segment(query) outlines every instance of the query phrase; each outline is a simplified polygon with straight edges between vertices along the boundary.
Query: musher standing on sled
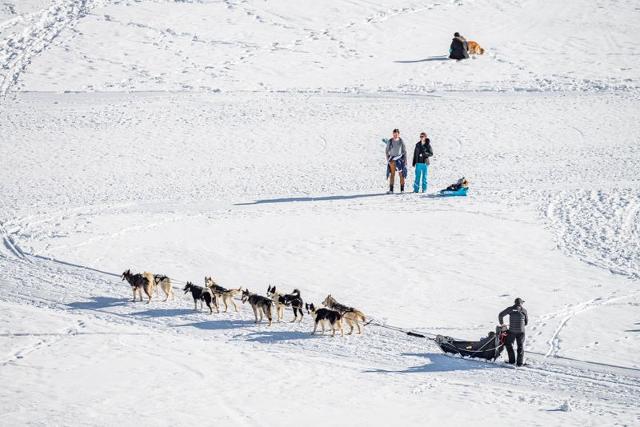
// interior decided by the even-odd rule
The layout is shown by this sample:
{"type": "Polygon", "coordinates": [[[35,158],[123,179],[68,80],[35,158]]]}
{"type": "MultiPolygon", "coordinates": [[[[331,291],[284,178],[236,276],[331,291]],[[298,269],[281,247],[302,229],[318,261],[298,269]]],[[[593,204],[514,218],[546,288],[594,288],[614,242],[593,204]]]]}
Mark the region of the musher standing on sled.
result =
{"type": "Polygon", "coordinates": [[[432,148],[430,144],[430,140],[424,131],[420,135],[420,140],[415,147],[413,157],[413,165],[415,168],[415,179],[413,187],[414,193],[418,193],[421,185],[423,194],[427,189],[427,182],[428,166],[430,163],[429,157],[433,156],[432,148]]]}
{"type": "Polygon", "coordinates": [[[509,317],[509,329],[505,344],[508,353],[509,363],[512,364],[516,363],[513,347],[514,340],[517,342],[517,366],[522,366],[524,357],[525,326],[528,324],[528,317],[526,309],[521,305],[525,302],[520,298],[516,298],[513,306],[508,307],[499,314],[499,324],[503,325],[503,319],[508,313],[509,317]]]}
{"type": "Polygon", "coordinates": [[[400,136],[400,132],[397,128],[393,130],[392,137],[387,143],[385,152],[387,161],[387,176],[389,179],[389,193],[393,193],[394,189],[395,173],[397,169],[400,176],[400,180],[401,192],[404,192],[405,179],[407,175],[406,160],[406,148],[404,143],[400,136]]]}

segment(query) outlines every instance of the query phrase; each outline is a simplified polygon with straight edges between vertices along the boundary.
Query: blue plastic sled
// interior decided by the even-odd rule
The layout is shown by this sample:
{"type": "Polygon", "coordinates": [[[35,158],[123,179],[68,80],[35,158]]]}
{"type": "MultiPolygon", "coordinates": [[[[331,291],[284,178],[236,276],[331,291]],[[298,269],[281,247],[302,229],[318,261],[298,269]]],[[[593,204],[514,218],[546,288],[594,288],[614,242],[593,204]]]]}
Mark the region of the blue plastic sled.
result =
{"type": "Polygon", "coordinates": [[[450,190],[442,190],[440,191],[440,195],[444,197],[455,196],[467,196],[468,188],[461,187],[460,189],[454,191],[450,190]]]}

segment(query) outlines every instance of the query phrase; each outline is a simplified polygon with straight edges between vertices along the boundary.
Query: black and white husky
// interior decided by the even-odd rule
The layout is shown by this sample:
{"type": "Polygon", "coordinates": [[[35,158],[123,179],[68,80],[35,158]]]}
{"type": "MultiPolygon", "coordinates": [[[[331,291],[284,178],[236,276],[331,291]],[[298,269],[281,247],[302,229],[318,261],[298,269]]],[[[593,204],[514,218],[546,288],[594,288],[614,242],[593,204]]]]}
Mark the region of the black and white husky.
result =
{"type": "Polygon", "coordinates": [[[268,286],[267,296],[273,300],[276,305],[277,321],[282,321],[284,314],[284,308],[290,306],[292,307],[294,314],[294,318],[291,322],[298,320],[298,311],[300,315],[299,323],[303,320],[303,310],[304,304],[298,289],[294,289],[291,294],[282,294],[277,291],[275,285],[273,286],[268,286]]]}
{"type": "Polygon", "coordinates": [[[130,268],[121,275],[123,281],[126,280],[132,288],[133,294],[133,302],[137,301],[136,300],[136,294],[138,294],[140,298],[141,302],[143,289],[148,298],[147,304],[150,302],[153,289],[153,283],[148,281],[150,280],[142,274],[139,273],[135,274],[131,273],[130,268]]]}
{"type": "Polygon", "coordinates": [[[328,324],[332,330],[332,336],[335,336],[336,330],[340,330],[341,336],[344,336],[342,324],[342,315],[337,311],[325,308],[316,309],[312,303],[305,305],[307,310],[314,318],[314,328],[312,334],[315,334],[319,323],[322,329],[322,335],[325,331],[325,324],[328,324]]]}
{"type": "Polygon", "coordinates": [[[216,298],[209,290],[199,286],[195,285],[191,282],[187,282],[184,288],[184,293],[191,292],[194,302],[194,309],[197,310],[198,308],[198,301],[200,301],[201,310],[203,307],[203,303],[206,303],[210,311],[210,314],[212,314],[212,308],[211,301],[216,298]]]}
{"type": "Polygon", "coordinates": [[[253,310],[255,318],[255,323],[259,323],[263,318],[263,314],[266,315],[269,322],[268,325],[271,326],[272,320],[272,314],[271,309],[273,302],[272,300],[266,297],[257,294],[251,293],[248,289],[244,289],[242,293],[242,302],[244,303],[248,301],[250,304],[253,310]],[[260,317],[258,321],[258,313],[260,317]]]}

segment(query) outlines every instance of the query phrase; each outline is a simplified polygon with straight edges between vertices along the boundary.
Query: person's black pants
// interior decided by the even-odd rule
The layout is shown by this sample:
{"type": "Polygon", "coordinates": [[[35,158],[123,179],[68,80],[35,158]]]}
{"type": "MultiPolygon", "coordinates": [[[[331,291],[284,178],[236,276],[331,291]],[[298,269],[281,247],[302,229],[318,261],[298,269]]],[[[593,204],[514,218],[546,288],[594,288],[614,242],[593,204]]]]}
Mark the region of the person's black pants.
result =
{"type": "Polygon", "coordinates": [[[525,332],[516,333],[509,331],[505,343],[508,355],[509,363],[511,364],[516,363],[516,358],[514,354],[513,345],[515,340],[517,344],[517,365],[520,366],[523,364],[524,350],[525,332]]]}

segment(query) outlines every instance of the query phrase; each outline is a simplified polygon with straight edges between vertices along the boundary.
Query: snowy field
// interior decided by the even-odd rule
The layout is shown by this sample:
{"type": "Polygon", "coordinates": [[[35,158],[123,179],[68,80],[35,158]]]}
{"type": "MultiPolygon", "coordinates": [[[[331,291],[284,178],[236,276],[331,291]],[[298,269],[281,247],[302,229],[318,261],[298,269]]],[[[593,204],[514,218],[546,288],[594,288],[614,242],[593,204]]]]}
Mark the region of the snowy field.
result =
{"type": "Polygon", "coordinates": [[[213,1],[1,0],[0,11],[0,297],[0,425],[359,425],[640,425],[640,121],[640,50],[634,37],[640,13],[635,1],[558,2],[479,0],[434,2],[398,1],[213,1]],[[270,283],[285,291],[299,288],[305,301],[319,304],[329,293],[375,320],[359,336],[311,336],[312,320],[291,325],[292,311],[285,312],[285,322],[254,326],[251,308],[238,302],[239,313],[194,312],[192,298],[180,290],[187,280],[202,286],[206,274],[228,288],[244,287],[263,295],[270,283]],[[394,328],[477,340],[496,327],[497,313],[522,296],[530,316],[526,342],[528,366],[520,369],[443,355],[432,341],[408,336],[394,328]],[[386,195],[383,139],[396,126],[411,149],[420,131],[428,132],[434,149],[427,194],[386,195]],[[132,302],[130,287],[118,277],[126,269],[168,274],[174,281],[175,301],[132,302]],[[462,62],[444,60],[454,30],[482,44],[487,54],[462,62]],[[464,174],[472,183],[468,198],[438,198],[435,193],[464,174]]]}

